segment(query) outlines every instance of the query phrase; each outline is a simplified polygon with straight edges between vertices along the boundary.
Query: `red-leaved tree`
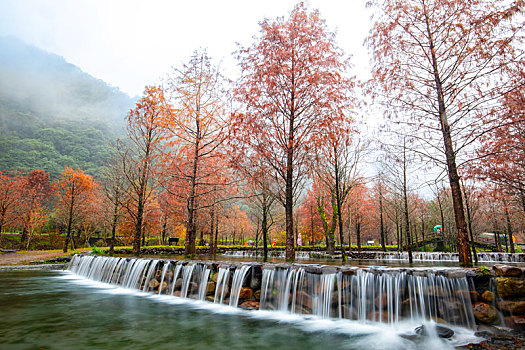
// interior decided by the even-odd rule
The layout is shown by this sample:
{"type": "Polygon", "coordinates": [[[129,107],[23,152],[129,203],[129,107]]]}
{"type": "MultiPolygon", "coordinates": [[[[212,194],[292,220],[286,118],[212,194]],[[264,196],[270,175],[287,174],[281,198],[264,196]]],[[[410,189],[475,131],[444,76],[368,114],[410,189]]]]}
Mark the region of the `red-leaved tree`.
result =
{"type": "Polygon", "coordinates": [[[332,123],[345,116],[349,101],[349,90],[353,85],[353,81],[346,78],[347,62],[334,40],[334,34],[328,31],[324,21],[320,19],[318,11],[309,11],[301,2],[292,11],[287,19],[265,20],[261,22],[261,34],[253,45],[240,51],[240,61],[242,72],[242,77],[235,92],[237,99],[242,102],[245,108],[245,112],[234,114],[231,125],[233,138],[237,147],[248,148],[262,159],[280,181],[283,195],[279,198],[285,209],[286,223],[286,259],[290,261],[295,260],[293,208],[294,204],[294,189],[297,190],[307,161],[308,150],[316,146],[319,141],[318,132],[322,126],[332,123]]]}

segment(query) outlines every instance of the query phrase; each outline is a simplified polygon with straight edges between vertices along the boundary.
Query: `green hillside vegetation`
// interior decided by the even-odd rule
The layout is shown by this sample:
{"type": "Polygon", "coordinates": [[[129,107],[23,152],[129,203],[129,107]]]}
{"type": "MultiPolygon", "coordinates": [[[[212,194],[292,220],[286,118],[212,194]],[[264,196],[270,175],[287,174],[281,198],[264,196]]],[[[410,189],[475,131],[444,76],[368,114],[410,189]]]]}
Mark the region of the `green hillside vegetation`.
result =
{"type": "Polygon", "coordinates": [[[100,170],[108,156],[109,143],[123,132],[124,117],[134,102],[129,96],[84,72],[77,67],[68,63],[61,57],[28,45],[14,38],[0,38],[0,118],[0,169],[26,171],[39,168],[50,172],[53,177],[62,171],[65,165],[76,168],[80,168],[95,176],[100,175],[100,170]]]}

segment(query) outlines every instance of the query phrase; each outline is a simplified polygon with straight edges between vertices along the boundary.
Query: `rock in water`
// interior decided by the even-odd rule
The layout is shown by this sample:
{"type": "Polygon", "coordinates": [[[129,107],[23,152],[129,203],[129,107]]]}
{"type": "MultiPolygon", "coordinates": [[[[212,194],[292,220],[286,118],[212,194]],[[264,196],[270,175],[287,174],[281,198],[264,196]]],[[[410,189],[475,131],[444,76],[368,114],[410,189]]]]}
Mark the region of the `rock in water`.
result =
{"type": "MultiPolygon", "coordinates": [[[[454,335],[454,331],[451,329],[447,327],[440,325],[435,325],[435,333],[441,338],[450,338],[454,335]]],[[[415,331],[416,334],[424,336],[428,336],[430,332],[427,328],[428,326],[423,325],[416,328],[415,331]]]]}
{"type": "Polygon", "coordinates": [[[239,294],[239,299],[249,299],[253,297],[253,290],[249,287],[242,287],[239,294]]]}
{"type": "Polygon", "coordinates": [[[501,265],[495,265],[494,264],[493,269],[497,276],[506,277],[519,277],[523,274],[520,268],[515,266],[501,265]]]}
{"type": "Polygon", "coordinates": [[[250,309],[254,309],[258,310],[259,308],[259,303],[258,301],[254,301],[248,300],[250,301],[246,301],[239,305],[240,308],[250,309]]]}
{"type": "Polygon", "coordinates": [[[153,280],[150,280],[148,284],[150,289],[154,289],[158,287],[161,284],[155,279],[151,279],[153,280]]]}
{"type": "Polygon", "coordinates": [[[491,324],[499,322],[499,314],[497,310],[492,306],[488,304],[480,302],[478,302],[473,305],[473,310],[475,319],[480,322],[487,324],[491,324]]]}

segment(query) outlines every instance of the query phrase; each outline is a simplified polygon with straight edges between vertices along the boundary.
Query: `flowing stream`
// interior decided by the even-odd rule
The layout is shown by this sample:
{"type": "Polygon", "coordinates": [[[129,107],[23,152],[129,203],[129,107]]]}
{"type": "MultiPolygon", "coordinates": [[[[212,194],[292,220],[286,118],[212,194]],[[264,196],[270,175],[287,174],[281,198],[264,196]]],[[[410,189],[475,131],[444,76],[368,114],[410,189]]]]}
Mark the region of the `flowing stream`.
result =
{"type": "Polygon", "coordinates": [[[0,335],[0,343],[14,349],[36,347],[60,349],[69,346],[80,348],[121,348],[125,342],[126,348],[183,349],[291,349],[301,348],[324,349],[328,346],[339,349],[442,349],[482,340],[473,335],[474,323],[468,293],[457,293],[469,289],[466,277],[450,277],[441,270],[410,270],[386,268],[343,268],[328,266],[240,263],[235,264],[180,260],[120,258],[89,255],[76,255],[66,271],[39,272],[1,271],[0,301],[13,322],[0,321],[6,335],[0,335]],[[451,339],[441,339],[435,336],[416,336],[414,330],[418,325],[434,326],[434,320],[444,321],[455,333],[451,339]],[[26,333],[14,331],[15,324],[24,328],[26,333]],[[55,343],[50,341],[53,331],[59,340],[55,343]]]}

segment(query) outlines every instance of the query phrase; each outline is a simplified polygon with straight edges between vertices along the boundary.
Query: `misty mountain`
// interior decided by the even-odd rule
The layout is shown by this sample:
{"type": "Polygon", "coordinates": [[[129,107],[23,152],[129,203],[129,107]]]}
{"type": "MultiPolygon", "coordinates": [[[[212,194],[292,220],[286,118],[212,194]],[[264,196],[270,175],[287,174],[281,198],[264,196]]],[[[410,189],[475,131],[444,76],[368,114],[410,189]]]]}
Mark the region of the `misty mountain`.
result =
{"type": "Polygon", "coordinates": [[[13,37],[0,37],[0,169],[27,171],[38,168],[48,171],[54,176],[63,170],[64,165],[77,168],[81,168],[94,175],[98,175],[100,168],[107,158],[109,142],[122,133],[125,121],[124,116],[134,104],[134,100],[118,89],[84,72],[76,66],[67,62],[64,58],[29,45],[13,37]]]}

